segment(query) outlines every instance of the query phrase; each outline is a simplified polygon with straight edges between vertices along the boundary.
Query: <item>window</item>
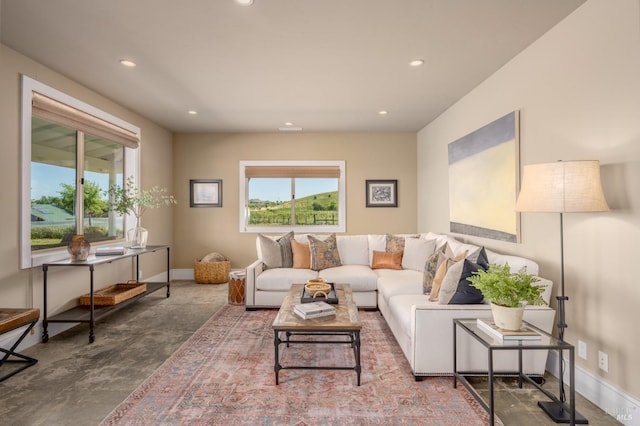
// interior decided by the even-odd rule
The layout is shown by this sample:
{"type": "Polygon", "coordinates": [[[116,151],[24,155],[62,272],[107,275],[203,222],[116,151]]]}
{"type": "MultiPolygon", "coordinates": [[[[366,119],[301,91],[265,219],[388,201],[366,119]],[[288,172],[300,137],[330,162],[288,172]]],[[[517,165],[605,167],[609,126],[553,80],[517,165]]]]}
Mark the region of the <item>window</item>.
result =
{"type": "Polygon", "coordinates": [[[97,242],[122,239],[128,220],[110,211],[107,192],[110,184],[122,185],[124,176],[138,176],[138,145],[140,129],[27,77],[22,78],[22,178],[21,267],[26,268],[67,257],[66,247],[72,235],[83,234],[91,242],[97,242]]]}
{"type": "Polygon", "coordinates": [[[240,232],[280,232],[284,230],[298,230],[302,232],[345,232],[345,161],[240,161],[240,232]]]}

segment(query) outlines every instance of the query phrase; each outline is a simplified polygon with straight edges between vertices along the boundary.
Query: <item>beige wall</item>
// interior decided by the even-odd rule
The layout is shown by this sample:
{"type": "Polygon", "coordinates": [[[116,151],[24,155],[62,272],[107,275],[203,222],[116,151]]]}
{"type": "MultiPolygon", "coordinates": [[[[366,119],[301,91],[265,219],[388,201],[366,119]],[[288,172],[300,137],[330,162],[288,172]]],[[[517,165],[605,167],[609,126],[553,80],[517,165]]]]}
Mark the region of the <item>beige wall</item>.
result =
{"type": "MultiPolygon", "coordinates": [[[[513,110],[521,110],[521,164],[528,164],[561,160],[597,159],[602,163],[603,187],[612,212],[606,213],[565,215],[565,260],[568,328],[565,336],[572,343],[582,340],[588,344],[588,360],[577,359],[578,365],[636,396],[640,396],[640,367],[636,361],[640,348],[640,329],[637,324],[640,295],[636,269],[640,234],[640,193],[637,188],[640,177],[640,13],[638,0],[590,0],[575,12],[418,133],[418,226],[420,231],[448,231],[447,144],[513,110]],[[609,353],[609,373],[597,369],[597,350],[609,353]]],[[[530,256],[541,264],[541,274],[560,284],[559,214],[522,213],[522,244],[510,244],[475,238],[467,239],[498,250],[530,256]]]]}
{"type": "MultiPolygon", "coordinates": [[[[0,143],[2,147],[2,155],[0,159],[0,177],[4,207],[0,211],[0,222],[4,226],[0,242],[0,298],[2,306],[42,308],[42,273],[40,268],[19,270],[20,161],[20,74],[24,74],[142,128],[141,182],[144,187],[162,185],[172,190],[172,136],[170,132],[133,113],[92,91],[0,44],[0,143]]],[[[78,295],[88,292],[88,270],[75,270],[61,269],[48,273],[53,290],[49,292],[49,313],[55,313],[66,307],[76,304],[78,295]]],[[[143,223],[150,231],[150,243],[155,244],[172,244],[173,211],[168,208],[163,210],[151,211],[144,216],[143,223]]],[[[95,277],[98,288],[130,278],[131,264],[127,260],[97,267],[95,277]]],[[[155,275],[166,269],[164,255],[154,254],[140,260],[144,277],[155,275]]]]}
{"type": "Polygon", "coordinates": [[[201,135],[181,134],[174,137],[174,187],[180,203],[176,208],[174,232],[176,268],[192,268],[194,260],[211,251],[218,251],[229,257],[234,268],[244,267],[256,259],[255,241],[256,233],[239,233],[239,160],[346,160],[346,176],[347,234],[415,232],[417,224],[416,209],[416,135],[404,133],[375,134],[349,133],[256,133],[252,134],[205,134],[201,135]],[[223,179],[223,208],[189,208],[189,179],[223,179]],[[398,208],[365,208],[365,179],[398,179],[398,208]]]}

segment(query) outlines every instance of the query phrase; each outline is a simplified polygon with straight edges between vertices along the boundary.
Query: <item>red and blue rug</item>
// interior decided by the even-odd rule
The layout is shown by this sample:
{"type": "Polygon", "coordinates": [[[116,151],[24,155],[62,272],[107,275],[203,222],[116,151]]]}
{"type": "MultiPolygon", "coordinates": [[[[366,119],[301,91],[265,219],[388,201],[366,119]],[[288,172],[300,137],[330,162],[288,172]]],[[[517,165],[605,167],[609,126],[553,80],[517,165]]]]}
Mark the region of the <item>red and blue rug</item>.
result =
{"type": "MultiPolygon", "coordinates": [[[[356,373],[352,371],[328,370],[281,370],[279,385],[275,386],[273,332],[271,325],[276,314],[275,310],[244,311],[244,307],[227,305],[203,325],[197,332],[104,420],[103,425],[351,425],[486,425],[489,417],[463,387],[452,389],[452,378],[435,377],[416,382],[400,349],[379,312],[361,312],[362,367],[361,386],[356,386],[356,373]]],[[[348,345],[293,345],[284,351],[283,365],[354,365],[353,354],[348,345]]]]}

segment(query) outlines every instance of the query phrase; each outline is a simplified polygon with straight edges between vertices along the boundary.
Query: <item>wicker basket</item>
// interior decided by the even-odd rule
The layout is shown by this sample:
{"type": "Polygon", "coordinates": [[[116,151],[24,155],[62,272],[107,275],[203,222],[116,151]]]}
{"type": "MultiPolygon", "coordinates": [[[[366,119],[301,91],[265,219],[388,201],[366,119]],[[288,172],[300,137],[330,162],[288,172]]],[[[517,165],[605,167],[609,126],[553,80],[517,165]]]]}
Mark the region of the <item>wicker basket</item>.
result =
{"type": "MultiPolygon", "coordinates": [[[[140,283],[134,280],[124,283],[118,283],[94,292],[94,306],[110,306],[115,305],[138,295],[146,291],[146,283],[140,283]]],[[[85,306],[89,306],[91,302],[89,293],[80,297],[80,305],[85,306]]]]}
{"type": "Polygon", "coordinates": [[[196,283],[203,284],[220,284],[228,282],[231,267],[231,263],[229,260],[214,262],[202,262],[196,259],[194,263],[194,278],[196,283]]]}

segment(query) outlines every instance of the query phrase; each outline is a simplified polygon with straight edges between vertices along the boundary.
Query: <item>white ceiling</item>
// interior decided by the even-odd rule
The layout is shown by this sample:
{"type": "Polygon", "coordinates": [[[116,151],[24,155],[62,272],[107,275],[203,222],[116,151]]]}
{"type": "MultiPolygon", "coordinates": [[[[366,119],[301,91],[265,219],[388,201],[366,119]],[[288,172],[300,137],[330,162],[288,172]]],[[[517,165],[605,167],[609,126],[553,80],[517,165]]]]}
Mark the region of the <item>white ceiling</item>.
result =
{"type": "Polygon", "coordinates": [[[1,0],[1,42],[175,132],[273,132],[289,121],[307,131],[418,131],[579,6],[586,0],[257,0],[248,8],[229,0],[1,0]],[[129,57],[139,66],[126,69],[117,61],[129,57]],[[423,67],[411,68],[407,63],[416,57],[426,60],[423,67]],[[190,108],[199,111],[195,117],[186,113],[190,108]],[[379,110],[389,110],[386,116],[378,115],[379,110]]]}

